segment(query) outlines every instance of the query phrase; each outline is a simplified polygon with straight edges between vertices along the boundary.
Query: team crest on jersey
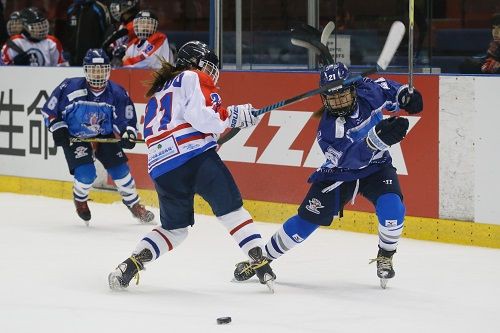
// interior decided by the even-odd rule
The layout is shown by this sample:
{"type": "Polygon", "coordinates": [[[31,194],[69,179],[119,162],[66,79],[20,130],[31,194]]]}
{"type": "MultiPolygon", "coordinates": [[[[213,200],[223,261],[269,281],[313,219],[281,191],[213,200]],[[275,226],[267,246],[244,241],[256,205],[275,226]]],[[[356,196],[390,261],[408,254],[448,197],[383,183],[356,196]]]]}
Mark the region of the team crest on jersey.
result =
{"type": "Polygon", "coordinates": [[[325,163],[327,164],[323,166],[325,167],[332,168],[337,166],[339,160],[342,155],[342,152],[340,152],[334,149],[334,148],[330,146],[326,149],[328,150],[324,153],[326,158],[330,163],[325,163]]]}
{"type": "Polygon", "coordinates": [[[86,129],[92,133],[99,134],[104,134],[99,132],[101,132],[101,127],[104,122],[106,119],[104,114],[102,113],[89,113],[88,120],[88,121],[82,124],[86,129]]]}
{"type": "Polygon", "coordinates": [[[320,214],[319,209],[324,208],[324,207],[320,201],[316,198],[313,198],[309,200],[309,204],[306,207],[306,209],[315,214],[320,214]]]}
{"type": "Polygon", "coordinates": [[[87,152],[88,148],[84,146],[78,146],[75,150],[75,159],[78,159],[87,156],[88,154],[87,152]]]}
{"type": "Polygon", "coordinates": [[[45,59],[42,53],[39,49],[33,48],[32,48],[27,51],[26,51],[29,57],[30,66],[45,66],[45,59]]]}

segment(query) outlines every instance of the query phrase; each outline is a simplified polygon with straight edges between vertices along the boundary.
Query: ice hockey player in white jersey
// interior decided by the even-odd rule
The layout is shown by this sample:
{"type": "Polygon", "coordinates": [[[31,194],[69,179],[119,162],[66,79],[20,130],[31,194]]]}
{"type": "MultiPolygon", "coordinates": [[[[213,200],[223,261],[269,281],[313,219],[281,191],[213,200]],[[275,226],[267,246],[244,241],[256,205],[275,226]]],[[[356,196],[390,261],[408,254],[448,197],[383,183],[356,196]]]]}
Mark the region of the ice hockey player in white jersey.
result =
{"type": "Polygon", "coordinates": [[[2,49],[2,59],[5,65],[41,66],[58,66],[67,65],[67,62],[63,59],[61,42],[55,36],[49,35],[49,22],[38,8],[34,7],[30,7],[22,10],[19,16],[22,21],[23,27],[21,34],[11,36],[2,49]]]}
{"type": "Polygon", "coordinates": [[[161,58],[168,62],[172,63],[173,59],[172,53],[170,49],[167,37],[164,33],[157,31],[158,23],[158,18],[151,11],[143,10],[137,14],[133,21],[133,25],[134,31],[137,37],[128,43],[125,55],[123,59],[123,67],[148,68],[152,68],[157,69],[161,68],[161,58]]]}
{"type": "MultiPolygon", "coordinates": [[[[180,245],[188,236],[188,227],[194,225],[194,195],[199,194],[211,207],[218,220],[227,230],[229,234],[247,256],[261,283],[267,285],[271,290],[275,276],[266,257],[262,255],[262,239],[248,211],[244,208],[240,192],[229,170],[222,161],[216,151],[216,137],[228,128],[243,128],[255,125],[258,119],[250,112],[254,109],[248,104],[230,106],[226,109],[221,106],[222,101],[215,85],[219,77],[218,58],[208,46],[198,41],[191,41],[182,46],[179,50],[175,66],[163,61],[161,69],[155,72],[155,79],[147,94],[150,98],[146,108],[144,127],[144,134],[148,149],[148,170],[158,192],[161,225],[145,235],[137,245],[131,256],[121,263],[108,277],[110,289],[122,289],[127,287],[134,276],[144,269],[144,265],[156,259],[180,245]]],[[[207,240],[207,247],[211,246],[207,240]]]]}

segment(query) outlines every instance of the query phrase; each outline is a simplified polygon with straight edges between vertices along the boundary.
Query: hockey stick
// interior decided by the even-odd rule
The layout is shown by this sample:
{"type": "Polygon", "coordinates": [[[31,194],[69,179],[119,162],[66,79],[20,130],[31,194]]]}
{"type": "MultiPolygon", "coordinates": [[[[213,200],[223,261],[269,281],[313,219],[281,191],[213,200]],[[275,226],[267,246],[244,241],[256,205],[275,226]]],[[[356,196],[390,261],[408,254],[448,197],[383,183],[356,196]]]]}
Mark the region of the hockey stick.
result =
{"type": "Polygon", "coordinates": [[[414,0],[409,0],[409,22],[408,45],[408,59],[409,77],[408,84],[409,88],[408,90],[410,94],[413,94],[414,89],[413,82],[413,65],[414,58],[413,60],[414,32],[414,0]]]}
{"type": "MultiPolygon", "coordinates": [[[[344,80],[336,80],[324,86],[272,104],[252,112],[255,117],[263,114],[303,100],[313,96],[327,91],[333,89],[337,90],[361,80],[365,77],[378,71],[386,70],[400,44],[405,32],[405,28],[404,24],[396,20],[392,25],[382,51],[377,61],[376,67],[371,68],[365,71],[360,74],[344,80]]],[[[238,133],[242,128],[232,128],[227,134],[219,139],[217,143],[221,145],[228,141],[238,133]]]]}
{"type": "Polygon", "coordinates": [[[303,23],[298,26],[293,27],[291,31],[291,43],[294,45],[306,48],[320,55],[323,65],[332,64],[334,61],[325,43],[323,43],[323,38],[327,41],[329,36],[333,30],[335,26],[333,22],[329,22],[321,34],[317,29],[313,27],[303,23]]]}
{"type": "Polygon", "coordinates": [[[327,46],[327,43],[330,36],[335,28],[335,25],[333,21],[329,21],[325,27],[324,27],[322,32],[321,34],[320,41],[323,45],[327,46]]]}
{"type": "MultiPolygon", "coordinates": [[[[71,137],[70,140],[71,143],[86,142],[108,143],[117,143],[121,141],[121,139],[119,138],[79,138],[71,137]]],[[[145,139],[136,139],[131,142],[140,143],[145,143],[145,139]]]]}

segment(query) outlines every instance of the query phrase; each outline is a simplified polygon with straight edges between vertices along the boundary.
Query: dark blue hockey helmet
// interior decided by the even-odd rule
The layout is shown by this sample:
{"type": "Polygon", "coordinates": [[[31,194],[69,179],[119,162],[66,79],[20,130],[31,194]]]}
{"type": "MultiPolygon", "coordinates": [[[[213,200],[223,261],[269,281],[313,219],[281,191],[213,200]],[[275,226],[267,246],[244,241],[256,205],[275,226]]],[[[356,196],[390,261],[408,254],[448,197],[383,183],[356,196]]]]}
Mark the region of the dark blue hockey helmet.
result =
{"type": "MultiPolygon", "coordinates": [[[[343,117],[351,115],[354,111],[356,106],[356,89],[354,85],[352,85],[339,89],[333,88],[321,94],[321,97],[326,111],[332,115],[338,117],[343,117]]],[[[337,80],[346,79],[351,75],[350,71],[347,66],[340,62],[339,62],[325,66],[321,71],[320,76],[320,87],[337,80]]]]}
{"type": "Polygon", "coordinates": [[[86,54],[83,60],[83,67],[85,74],[86,79],[90,87],[96,90],[101,90],[105,87],[110,76],[111,67],[109,58],[106,53],[103,49],[89,49],[86,54]]]}

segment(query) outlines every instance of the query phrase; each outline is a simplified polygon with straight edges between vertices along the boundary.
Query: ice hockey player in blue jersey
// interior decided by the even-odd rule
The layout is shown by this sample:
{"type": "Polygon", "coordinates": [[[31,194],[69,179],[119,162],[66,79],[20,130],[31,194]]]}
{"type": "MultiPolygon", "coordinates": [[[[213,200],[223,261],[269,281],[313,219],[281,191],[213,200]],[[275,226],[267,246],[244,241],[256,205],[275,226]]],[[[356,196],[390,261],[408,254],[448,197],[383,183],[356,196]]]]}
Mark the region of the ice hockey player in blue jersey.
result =
{"type": "Polygon", "coordinates": [[[65,79],[54,91],[42,109],[42,113],[47,127],[52,134],[56,146],[61,146],[64,152],[70,172],[74,177],[73,195],[77,213],[87,224],[92,217],[87,203],[89,192],[96,177],[96,169],[94,165],[94,158],[98,159],[104,166],[116,185],[125,205],[129,208],[133,215],[143,223],[148,223],[154,221],[154,214],[145,208],[140,202],[127,162],[127,158],[122,148],[131,149],[135,146],[137,117],[134,106],[125,89],[119,85],[109,80],[110,72],[110,61],[103,49],[90,49],[84,58],[83,69],[86,76],[65,79]],[[69,138],[113,138],[118,135],[122,138],[119,142],[107,143],[71,142],[69,138]]]}
{"type": "MultiPolygon", "coordinates": [[[[381,286],[385,288],[387,280],[395,276],[392,259],[402,232],[405,213],[405,208],[397,174],[388,150],[391,146],[403,140],[410,124],[406,118],[394,116],[383,120],[382,109],[394,112],[404,108],[409,114],[419,113],[423,108],[422,95],[416,90],[410,95],[408,86],[382,78],[374,81],[368,78],[364,78],[353,85],[341,89],[331,90],[321,96],[324,106],[314,114],[321,119],[317,132],[317,141],[327,160],[309,178],[310,188],[298,210],[298,214],[288,219],[271,238],[265,247],[265,253],[269,259],[274,260],[305,240],[320,226],[329,226],[335,217],[341,216],[344,205],[358,194],[364,195],[374,206],[378,219],[379,240],[377,257],[371,261],[377,263],[377,274],[381,281],[381,286]]],[[[346,79],[351,75],[349,70],[342,62],[325,66],[320,73],[320,87],[338,79],[346,79]]],[[[236,267],[234,274],[237,281],[248,280],[254,273],[248,262],[240,262],[236,267]]]]}

